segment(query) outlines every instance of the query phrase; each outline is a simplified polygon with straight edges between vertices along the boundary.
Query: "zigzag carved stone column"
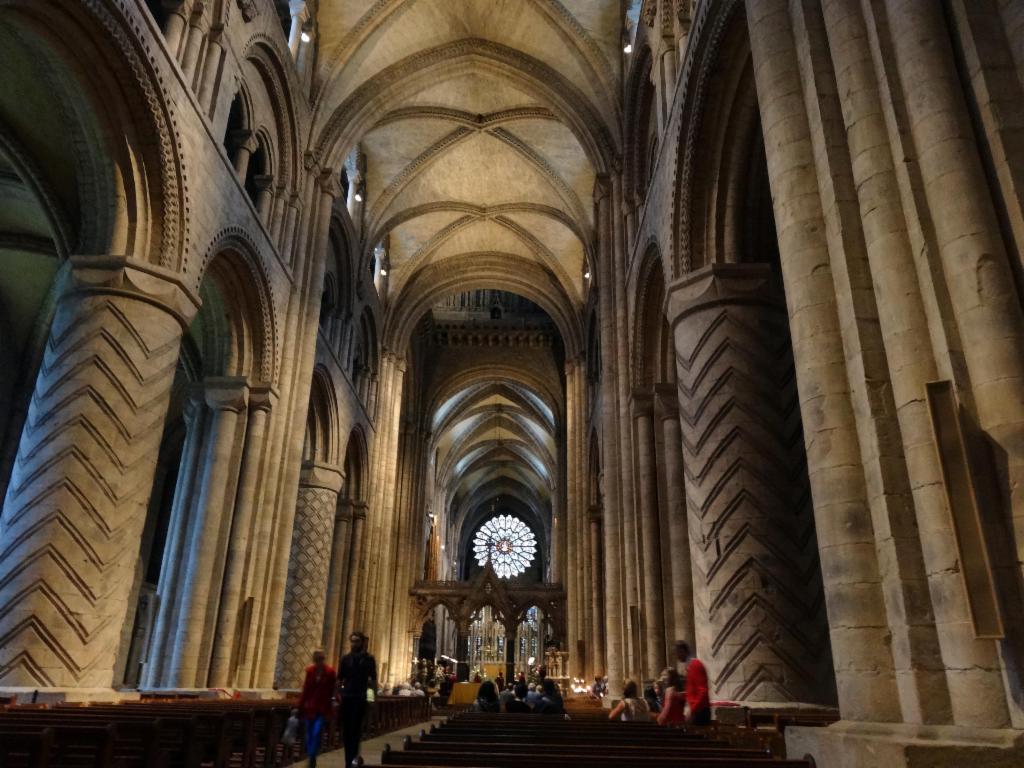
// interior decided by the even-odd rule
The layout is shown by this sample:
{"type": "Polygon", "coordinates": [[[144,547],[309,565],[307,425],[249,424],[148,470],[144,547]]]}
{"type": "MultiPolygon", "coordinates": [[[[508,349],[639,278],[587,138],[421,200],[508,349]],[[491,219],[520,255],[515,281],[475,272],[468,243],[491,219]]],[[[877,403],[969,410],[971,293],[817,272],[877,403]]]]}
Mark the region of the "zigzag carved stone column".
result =
{"type": "Polygon", "coordinates": [[[182,331],[199,305],[189,292],[161,271],[128,263],[124,258],[74,258],[71,280],[56,311],[0,519],[0,686],[62,688],[109,688],[112,684],[119,636],[131,588],[182,331]]]}
{"type": "Polygon", "coordinates": [[[313,650],[320,646],[323,631],[328,574],[330,566],[337,498],[342,484],[342,475],[336,468],[312,463],[304,468],[300,481],[289,561],[276,674],[277,688],[297,688],[301,686],[303,673],[313,650]]]}
{"type": "Polygon", "coordinates": [[[780,294],[766,265],[713,265],[686,276],[671,286],[669,314],[674,330],[693,573],[698,655],[707,663],[714,696],[747,701],[820,701],[833,699],[829,651],[822,590],[787,320],[780,294]]]}

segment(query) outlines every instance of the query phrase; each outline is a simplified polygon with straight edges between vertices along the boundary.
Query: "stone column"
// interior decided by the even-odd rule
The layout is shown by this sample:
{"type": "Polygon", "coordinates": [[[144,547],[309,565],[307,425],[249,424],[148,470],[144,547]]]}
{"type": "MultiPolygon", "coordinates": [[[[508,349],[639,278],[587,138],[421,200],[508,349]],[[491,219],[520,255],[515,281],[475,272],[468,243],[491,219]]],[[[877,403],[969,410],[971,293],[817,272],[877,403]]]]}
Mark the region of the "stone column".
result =
{"type": "Polygon", "coordinates": [[[247,175],[249,163],[258,146],[258,141],[254,132],[249,129],[238,129],[231,132],[229,137],[232,144],[235,148],[234,167],[236,175],[240,182],[244,184],[247,175]]]}
{"type": "Polygon", "coordinates": [[[595,599],[604,599],[605,636],[607,657],[603,662],[609,678],[609,692],[619,696],[624,675],[623,656],[624,650],[622,592],[620,587],[621,537],[621,519],[620,514],[618,414],[615,333],[615,320],[613,250],[612,204],[609,178],[600,177],[595,186],[595,199],[597,210],[600,280],[598,285],[601,355],[601,419],[602,479],[605,516],[603,522],[604,549],[601,553],[606,589],[595,592],[595,599]]]}
{"type": "Polygon", "coordinates": [[[201,389],[193,388],[189,394],[183,410],[186,432],[164,550],[156,598],[157,612],[141,682],[143,688],[161,687],[173,648],[173,627],[176,621],[177,596],[183,576],[181,564],[187,557],[187,532],[189,513],[195,501],[197,479],[202,470],[202,461],[207,412],[201,389]]]}
{"type": "Polygon", "coordinates": [[[353,514],[352,499],[342,499],[338,501],[335,517],[329,576],[327,586],[323,647],[327,653],[329,663],[336,665],[342,654],[338,651],[345,643],[340,634],[344,613],[345,596],[347,591],[353,514]]]}
{"type": "Polygon", "coordinates": [[[695,637],[693,593],[693,582],[685,491],[681,433],[678,410],[678,395],[675,385],[656,385],[657,412],[663,434],[665,483],[671,558],[671,583],[673,606],[673,635],[676,640],[685,640],[693,644],[695,637]]]}
{"type": "Polygon", "coordinates": [[[187,23],[184,10],[184,0],[163,0],[162,5],[167,14],[163,32],[167,47],[173,58],[178,59],[187,23]]]}
{"type": "Polygon", "coordinates": [[[277,393],[271,386],[266,384],[252,386],[249,391],[248,418],[234,517],[232,523],[215,640],[213,649],[208,685],[212,687],[228,687],[237,685],[234,675],[241,658],[248,651],[239,642],[239,635],[249,635],[249,626],[239,626],[240,613],[245,602],[245,596],[259,587],[249,581],[250,550],[256,543],[256,526],[259,521],[257,504],[263,479],[267,470],[266,455],[269,447],[265,442],[272,405],[277,399],[277,393]]]}
{"type": "Polygon", "coordinates": [[[845,718],[882,721],[899,720],[900,712],[880,574],[882,567],[876,551],[856,418],[851,399],[847,354],[843,344],[813,151],[787,1],[783,0],[747,0],[747,16],[759,106],[793,346],[810,481],[827,599],[840,709],[845,718]]]}
{"type": "Polygon", "coordinates": [[[642,679],[649,679],[657,676],[668,660],[665,649],[659,514],[657,488],[657,471],[655,453],[653,397],[650,393],[634,391],[631,404],[634,424],[635,445],[637,456],[637,483],[641,532],[641,566],[644,578],[643,600],[646,655],[645,668],[640,670],[642,679]]]}
{"type": "Polygon", "coordinates": [[[469,678],[468,649],[468,644],[469,630],[460,626],[458,628],[456,642],[456,677],[458,682],[466,682],[469,678]]]}
{"type": "Polygon", "coordinates": [[[833,699],[821,580],[801,436],[786,315],[780,291],[772,285],[770,266],[754,265],[711,265],[681,278],[670,286],[669,315],[674,333],[692,556],[693,560],[698,653],[708,666],[712,695],[736,700],[829,702],[833,699]]]}
{"type": "Polygon", "coordinates": [[[201,108],[209,117],[213,112],[217,81],[221,73],[221,62],[224,55],[224,51],[221,41],[224,29],[222,25],[218,24],[211,27],[207,40],[207,47],[204,61],[200,75],[200,82],[197,97],[201,108]]]}
{"type": "Polygon", "coordinates": [[[113,684],[121,625],[125,617],[182,332],[187,327],[199,302],[171,275],[148,265],[137,265],[118,257],[73,257],[70,279],[58,302],[0,518],[0,685],[39,688],[107,688],[113,684]]]}
{"type": "Polygon", "coordinates": [[[301,687],[304,667],[309,663],[312,651],[320,645],[323,633],[325,599],[331,554],[331,544],[337,500],[343,477],[337,468],[319,464],[308,464],[301,474],[289,560],[276,674],[277,687],[288,689],[301,687]]]}
{"type": "Polygon", "coordinates": [[[220,377],[207,379],[201,387],[209,412],[200,474],[197,478],[196,500],[188,521],[185,555],[179,566],[182,570],[172,648],[165,685],[180,688],[206,687],[209,659],[221,589],[225,554],[231,523],[241,450],[240,446],[248,400],[248,387],[244,378],[220,377]]]}
{"type": "Polygon", "coordinates": [[[615,465],[604,464],[605,474],[613,470],[619,475],[620,493],[620,536],[622,541],[620,574],[624,595],[621,619],[624,633],[623,649],[626,655],[626,674],[637,675],[641,661],[637,640],[641,635],[640,628],[632,628],[631,607],[640,605],[639,581],[638,514],[635,502],[635,487],[633,475],[633,447],[629,400],[630,395],[628,321],[630,315],[626,293],[627,274],[626,259],[626,243],[634,240],[635,206],[625,204],[621,168],[611,174],[612,183],[613,279],[610,286],[614,289],[614,325],[615,331],[616,389],[618,404],[619,463],[615,465]],[[625,226],[627,212],[631,226],[625,226]]]}
{"type": "Polygon", "coordinates": [[[193,5],[189,26],[185,35],[184,46],[180,61],[183,74],[187,83],[194,88],[195,84],[196,71],[202,50],[205,34],[203,14],[205,0],[196,0],[193,5]]]}
{"type": "Polygon", "coordinates": [[[274,199],[273,190],[273,183],[274,179],[273,175],[267,174],[258,174],[253,177],[253,183],[257,191],[256,199],[254,201],[258,216],[269,232],[272,223],[270,218],[274,199]]]}
{"type": "Polygon", "coordinates": [[[604,556],[603,549],[604,535],[602,529],[602,520],[603,516],[601,508],[595,506],[590,508],[588,517],[590,556],[592,565],[590,590],[592,619],[591,623],[592,635],[590,639],[593,652],[593,672],[594,676],[607,674],[609,663],[606,654],[607,649],[605,631],[606,625],[602,620],[605,614],[603,608],[605,601],[605,594],[603,574],[604,556]]]}
{"type": "Polygon", "coordinates": [[[341,647],[345,648],[349,637],[353,631],[363,631],[361,627],[355,626],[358,607],[358,601],[362,598],[358,588],[359,583],[358,572],[364,569],[366,559],[363,547],[365,524],[367,513],[367,504],[363,501],[356,501],[352,506],[351,541],[351,555],[346,584],[342,626],[343,631],[340,639],[341,647]]]}
{"type": "MultiPolygon", "coordinates": [[[[276,671],[277,651],[294,518],[294,501],[297,497],[306,417],[308,410],[308,388],[312,375],[323,281],[326,259],[306,259],[297,262],[296,289],[291,295],[283,338],[296,340],[285,347],[285,370],[290,372],[290,402],[285,404],[281,418],[276,421],[278,438],[274,441],[272,457],[275,466],[281,466],[272,502],[268,544],[264,561],[261,565],[263,589],[257,597],[260,636],[256,640],[253,667],[254,684],[260,687],[271,687],[276,671]]],[[[333,169],[318,169],[308,153],[304,158],[304,166],[312,173],[306,179],[302,209],[307,212],[299,247],[305,253],[316,252],[327,243],[333,204],[341,190],[337,175],[333,169]]]]}
{"type": "Polygon", "coordinates": [[[505,625],[505,681],[514,683],[515,679],[515,654],[517,642],[517,622],[511,621],[505,625]]]}

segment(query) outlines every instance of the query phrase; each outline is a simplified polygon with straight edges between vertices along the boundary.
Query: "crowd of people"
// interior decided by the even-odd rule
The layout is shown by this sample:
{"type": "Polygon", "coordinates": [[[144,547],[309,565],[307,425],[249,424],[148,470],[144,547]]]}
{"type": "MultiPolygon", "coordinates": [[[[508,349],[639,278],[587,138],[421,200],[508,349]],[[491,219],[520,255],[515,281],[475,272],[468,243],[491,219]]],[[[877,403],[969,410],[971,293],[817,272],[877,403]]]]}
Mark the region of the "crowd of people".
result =
{"type": "Polygon", "coordinates": [[[285,741],[296,737],[300,720],[304,722],[305,745],[310,768],[315,768],[322,740],[323,731],[332,717],[338,717],[344,749],[346,766],[352,766],[359,754],[363,722],[369,706],[375,699],[377,674],[375,658],[367,652],[367,638],[362,632],[355,632],[350,637],[350,652],[342,657],[337,671],[327,664],[324,650],[318,649],[313,652],[312,664],[307,667],[298,702],[286,730],[285,741]]]}
{"type": "MultiPolygon", "coordinates": [[[[357,631],[350,636],[351,651],[342,658],[337,672],[326,663],[323,650],[313,651],[313,662],[307,669],[297,706],[285,735],[296,739],[299,726],[303,723],[309,766],[315,767],[323,730],[331,717],[338,717],[344,746],[346,767],[358,758],[363,721],[369,705],[377,694],[401,696],[427,696],[423,686],[414,680],[391,687],[377,688],[376,661],[368,652],[366,636],[357,631]]],[[[653,719],[660,725],[678,724],[709,725],[711,718],[707,671],[702,662],[693,656],[687,642],[679,641],[675,646],[676,662],[641,692],[637,681],[625,680],[622,697],[609,712],[609,720],[646,721],[653,719]]],[[[538,683],[528,683],[522,674],[515,682],[507,682],[500,673],[495,680],[474,680],[480,683],[473,709],[479,712],[529,713],[566,716],[563,697],[556,682],[545,676],[542,666],[538,683]]],[[[602,699],[607,693],[607,679],[598,677],[590,689],[590,696],[602,699]]],[[[450,689],[455,677],[444,670],[441,687],[450,689]]]]}
{"type": "MultiPolygon", "coordinates": [[[[480,684],[473,710],[480,712],[528,713],[565,716],[564,702],[557,683],[549,678],[544,678],[538,683],[527,683],[521,679],[514,684],[498,685],[497,681],[485,680],[480,684]]],[[[499,676],[498,680],[505,681],[499,676]]]]}
{"type": "MultiPolygon", "coordinates": [[[[609,718],[627,721],[656,719],[660,725],[677,724],[706,725],[711,724],[711,709],[706,668],[700,660],[692,656],[690,647],[685,641],[678,641],[676,645],[676,667],[663,670],[659,678],[644,689],[642,697],[637,682],[629,679],[624,683],[622,699],[610,710],[609,718]]],[[[607,680],[597,677],[590,691],[592,696],[602,698],[607,692],[607,680]]]]}

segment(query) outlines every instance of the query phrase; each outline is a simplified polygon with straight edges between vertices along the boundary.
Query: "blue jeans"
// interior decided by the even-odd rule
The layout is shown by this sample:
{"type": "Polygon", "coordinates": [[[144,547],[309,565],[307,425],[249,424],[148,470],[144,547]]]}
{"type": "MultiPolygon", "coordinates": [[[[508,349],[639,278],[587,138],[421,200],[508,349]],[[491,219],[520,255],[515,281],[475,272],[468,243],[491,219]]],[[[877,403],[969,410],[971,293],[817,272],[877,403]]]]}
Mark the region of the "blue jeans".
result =
{"type": "Polygon", "coordinates": [[[318,755],[321,745],[324,722],[324,717],[318,714],[313,720],[307,720],[305,733],[306,741],[306,752],[308,757],[314,758],[318,755]]]}

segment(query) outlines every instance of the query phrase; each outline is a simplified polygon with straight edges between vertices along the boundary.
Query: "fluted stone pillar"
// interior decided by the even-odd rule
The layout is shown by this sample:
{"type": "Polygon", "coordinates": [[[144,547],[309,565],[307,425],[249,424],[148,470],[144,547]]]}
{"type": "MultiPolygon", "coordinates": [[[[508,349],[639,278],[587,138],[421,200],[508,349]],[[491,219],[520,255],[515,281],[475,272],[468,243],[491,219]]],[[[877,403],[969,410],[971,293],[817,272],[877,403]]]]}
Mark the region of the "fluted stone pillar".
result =
{"type": "Polygon", "coordinates": [[[747,18],[776,228],[799,390],[808,465],[829,614],[839,705],[844,717],[876,721],[897,720],[901,714],[893,664],[892,638],[887,627],[881,572],[892,566],[881,559],[876,551],[857,420],[851,396],[849,350],[844,348],[829,249],[811,138],[788,1],[784,0],[747,0],[747,18]]]}
{"type": "Polygon", "coordinates": [[[458,682],[466,682],[469,678],[468,647],[469,630],[460,626],[458,628],[456,640],[456,677],[458,682]]]}
{"type": "Polygon", "coordinates": [[[344,642],[340,635],[344,614],[344,606],[348,585],[353,511],[351,499],[342,499],[338,501],[335,517],[330,567],[327,587],[323,646],[330,664],[336,664],[343,653],[344,642]]]}
{"type": "Polygon", "coordinates": [[[201,388],[192,388],[184,405],[183,414],[186,430],[164,550],[156,599],[157,611],[141,681],[142,688],[152,688],[161,686],[173,649],[173,629],[176,619],[176,599],[183,576],[181,563],[187,556],[189,514],[197,494],[196,485],[201,472],[207,412],[201,388]]]}
{"type": "Polygon", "coordinates": [[[693,593],[693,583],[688,526],[688,514],[685,494],[682,451],[682,436],[679,419],[677,388],[672,385],[657,385],[655,397],[657,403],[656,414],[663,434],[665,487],[668,520],[671,572],[670,576],[673,622],[672,626],[674,639],[693,642],[695,635],[693,593]]]}
{"type": "Polygon", "coordinates": [[[248,387],[245,378],[218,377],[206,379],[200,387],[209,412],[206,422],[201,470],[198,476],[194,507],[190,511],[183,559],[176,566],[181,569],[180,591],[176,596],[175,622],[169,625],[174,638],[164,686],[181,688],[206,687],[209,662],[221,589],[226,550],[236,491],[248,400],[248,387]]]}
{"type": "Polygon", "coordinates": [[[301,687],[303,670],[309,662],[312,651],[320,646],[323,630],[325,599],[331,554],[331,545],[337,499],[342,483],[342,473],[336,468],[320,464],[310,464],[303,468],[297,499],[286,585],[275,683],[280,689],[301,687]]]}
{"type": "MultiPolygon", "coordinates": [[[[250,386],[248,401],[248,419],[236,500],[221,595],[221,601],[208,681],[210,687],[227,687],[236,685],[235,672],[249,649],[241,644],[241,638],[250,636],[250,625],[240,625],[243,607],[247,598],[260,586],[251,582],[249,565],[254,558],[253,547],[257,542],[258,500],[267,469],[266,454],[269,448],[266,439],[269,419],[273,404],[277,399],[277,393],[269,384],[250,386]]],[[[247,622],[253,619],[250,613],[247,622]]]]}
{"type": "Polygon", "coordinates": [[[832,701],[833,695],[823,597],[801,436],[786,313],[768,265],[715,265],[695,271],[670,285],[669,316],[674,333],[693,564],[698,653],[708,666],[713,697],[753,701],[832,701]]]}
{"type": "Polygon", "coordinates": [[[365,567],[364,539],[365,523],[367,515],[367,505],[365,501],[353,502],[351,530],[351,556],[348,579],[346,586],[342,627],[343,631],[340,639],[341,647],[346,649],[349,636],[355,631],[363,631],[361,627],[356,626],[358,606],[361,598],[358,575],[365,567]]]}
{"type": "Polygon", "coordinates": [[[632,406],[637,464],[638,513],[641,531],[641,568],[643,575],[643,597],[645,644],[645,667],[641,671],[641,678],[648,679],[655,678],[667,662],[664,635],[664,621],[657,472],[655,449],[653,395],[649,392],[633,391],[632,406]]]}
{"type": "Polygon", "coordinates": [[[603,665],[609,677],[609,691],[613,696],[620,694],[624,674],[623,655],[625,648],[623,632],[623,592],[621,588],[622,526],[619,479],[620,467],[617,383],[617,357],[615,343],[615,304],[613,252],[614,230],[612,224],[613,213],[610,180],[602,176],[595,185],[595,199],[597,210],[600,279],[598,285],[601,355],[601,410],[602,490],[604,515],[601,528],[604,544],[601,554],[606,589],[595,593],[604,603],[605,636],[603,665]]]}
{"type": "Polygon", "coordinates": [[[608,668],[606,636],[606,625],[602,620],[605,615],[605,595],[603,573],[604,562],[602,521],[603,515],[600,507],[591,507],[588,514],[590,556],[592,565],[590,590],[592,619],[591,626],[592,633],[590,640],[593,651],[593,674],[597,676],[606,674],[608,668]]]}
{"type": "Polygon", "coordinates": [[[115,257],[74,257],[69,281],[58,302],[0,518],[0,685],[39,688],[108,688],[113,684],[120,631],[126,613],[181,336],[198,307],[195,297],[164,271],[115,257]]]}

